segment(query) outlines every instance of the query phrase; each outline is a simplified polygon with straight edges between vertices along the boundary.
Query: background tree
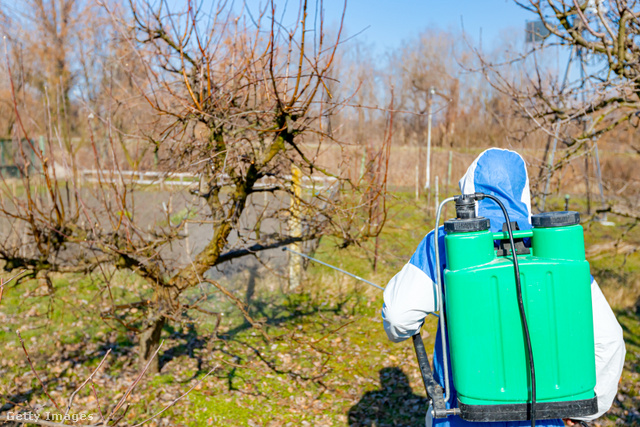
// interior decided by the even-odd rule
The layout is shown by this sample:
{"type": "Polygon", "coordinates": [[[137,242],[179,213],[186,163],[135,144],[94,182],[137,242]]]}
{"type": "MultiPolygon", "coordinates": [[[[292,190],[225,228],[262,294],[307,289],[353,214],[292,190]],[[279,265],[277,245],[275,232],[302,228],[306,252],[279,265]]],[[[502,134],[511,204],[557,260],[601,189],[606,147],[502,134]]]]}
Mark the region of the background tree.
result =
{"type": "MultiPolygon", "coordinates": [[[[637,59],[640,52],[637,42],[639,27],[640,5],[637,1],[616,0],[610,1],[544,0],[544,1],[515,2],[532,13],[532,18],[539,19],[546,30],[541,43],[529,46],[527,50],[502,55],[499,60],[490,60],[482,54],[478,55],[482,69],[491,85],[513,101],[522,117],[530,122],[521,137],[529,137],[535,132],[541,132],[547,142],[544,158],[540,162],[541,170],[535,191],[538,196],[550,191],[543,186],[547,176],[561,170],[577,157],[585,155],[586,194],[589,199],[589,171],[592,155],[597,156],[597,143],[599,139],[621,146],[629,139],[621,136],[637,128],[640,105],[638,79],[640,70],[637,59]],[[567,73],[548,64],[550,47],[558,47],[573,58],[573,68],[567,73]],[[555,140],[562,150],[559,156],[551,158],[549,147],[555,140]]],[[[619,187],[624,183],[604,182],[604,186],[619,187]]],[[[608,208],[622,212],[622,207],[608,208]]],[[[637,201],[629,201],[631,209],[637,201]]]]}
{"type": "Polygon", "coordinates": [[[105,16],[96,2],[88,0],[26,0],[22,2],[1,2],[0,8],[4,17],[4,35],[9,40],[16,87],[26,97],[21,97],[23,104],[27,95],[36,103],[30,110],[34,120],[36,111],[43,113],[42,104],[48,105],[48,115],[44,115],[27,124],[42,133],[48,121],[65,139],[79,134],[86,122],[79,117],[82,104],[95,98],[102,74],[102,66],[109,39],[109,31],[105,16]]]}

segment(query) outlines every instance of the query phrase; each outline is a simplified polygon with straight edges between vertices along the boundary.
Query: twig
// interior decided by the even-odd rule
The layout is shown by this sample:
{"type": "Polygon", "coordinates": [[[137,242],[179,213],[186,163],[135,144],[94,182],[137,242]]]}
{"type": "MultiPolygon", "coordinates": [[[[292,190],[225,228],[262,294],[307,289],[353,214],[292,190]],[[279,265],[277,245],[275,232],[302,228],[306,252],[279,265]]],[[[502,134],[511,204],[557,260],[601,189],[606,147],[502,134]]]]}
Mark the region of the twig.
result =
{"type": "Polygon", "coordinates": [[[203,281],[211,284],[219,290],[226,296],[233,301],[236,306],[242,313],[245,318],[254,328],[258,329],[268,343],[272,340],[263,328],[261,324],[253,319],[248,312],[244,303],[235,296],[229,291],[217,282],[210,279],[204,278],[203,281]]]}
{"type": "Polygon", "coordinates": [[[360,320],[360,318],[356,318],[352,320],[347,322],[335,329],[329,332],[320,338],[316,340],[311,342],[311,344],[316,344],[321,341],[325,339],[327,337],[335,333],[341,329],[358,320],[360,320]]]}
{"type": "Polygon", "coordinates": [[[0,279],[0,302],[1,300],[4,287],[10,283],[19,276],[26,272],[28,270],[23,270],[11,277],[5,281],[4,279],[0,279]]]}
{"type": "Polygon", "coordinates": [[[100,413],[101,418],[103,425],[106,425],[100,403],[99,398],[97,394],[93,380],[91,380],[91,384],[94,396],[95,397],[97,406],[100,413]]]}
{"type": "MultiPolygon", "coordinates": [[[[126,415],[131,407],[131,406],[128,402],[124,411],[118,418],[113,421],[112,426],[114,426],[118,424],[126,415]]],[[[108,424],[109,420],[109,418],[107,421],[108,424]]]]}
{"type": "Polygon", "coordinates": [[[211,315],[216,317],[216,324],[214,329],[214,333],[217,337],[217,333],[222,320],[222,313],[217,312],[213,312],[199,307],[195,306],[190,308],[201,312],[207,314],[211,315]]]}
{"type": "Polygon", "coordinates": [[[196,387],[200,384],[215,370],[220,366],[216,365],[209,371],[203,377],[203,378],[198,381],[186,392],[172,401],[172,402],[154,415],[138,424],[131,427],[137,427],[142,425],[152,420],[173,406],[179,401],[185,397],[196,387]]]}
{"type": "Polygon", "coordinates": [[[33,364],[27,351],[23,340],[19,331],[16,331],[16,335],[17,334],[21,343],[22,347],[32,371],[40,383],[42,387],[44,392],[59,412],[62,412],[57,404],[49,394],[43,382],[35,369],[33,364]]]}
{"type": "Polygon", "coordinates": [[[138,384],[142,377],[149,367],[151,363],[163,345],[164,343],[164,339],[155,351],[151,358],[150,358],[142,371],[134,381],[129,387],[123,396],[115,407],[111,412],[107,418],[105,424],[108,424],[113,417],[116,412],[120,409],[137,384],[138,384]]]}
{"type": "Polygon", "coordinates": [[[77,393],[90,381],[92,381],[93,377],[101,367],[110,353],[112,349],[108,349],[102,360],[96,368],[86,380],[73,392],[69,399],[66,411],[64,415],[64,420],[66,420],[74,399],[77,393]]]}

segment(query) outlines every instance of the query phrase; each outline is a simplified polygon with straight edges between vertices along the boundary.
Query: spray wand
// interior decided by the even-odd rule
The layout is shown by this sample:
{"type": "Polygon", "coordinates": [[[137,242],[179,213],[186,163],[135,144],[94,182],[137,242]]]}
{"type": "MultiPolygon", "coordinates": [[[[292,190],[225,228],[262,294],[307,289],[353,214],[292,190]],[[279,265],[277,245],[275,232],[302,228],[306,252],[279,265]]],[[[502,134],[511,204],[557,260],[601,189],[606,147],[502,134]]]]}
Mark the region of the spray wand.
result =
{"type": "Polygon", "coordinates": [[[282,250],[287,251],[294,254],[310,260],[325,266],[333,269],[370,285],[380,290],[384,291],[384,288],[376,284],[369,281],[349,272],[337,267],[307,255],[293,250],[287,247],[283,247],[282,250]]]}

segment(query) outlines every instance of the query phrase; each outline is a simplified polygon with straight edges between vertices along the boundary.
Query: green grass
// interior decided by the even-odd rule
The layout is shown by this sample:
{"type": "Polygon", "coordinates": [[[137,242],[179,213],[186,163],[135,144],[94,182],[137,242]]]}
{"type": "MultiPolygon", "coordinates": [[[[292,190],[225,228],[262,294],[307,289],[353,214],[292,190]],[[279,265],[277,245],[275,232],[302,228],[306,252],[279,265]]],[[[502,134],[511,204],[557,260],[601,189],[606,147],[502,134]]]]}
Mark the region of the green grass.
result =
{"type": "Polygon", "coordinates": [[[640,425],[640,414],[638,409],[640,408],[640,329],[639,312],[631,310],[616,310],[616,315],[623,329],[626,348],[625,368],[622,374],[621,381],[619,387],[619,392],[613,407],[603,418],[612,424],[635,425],[640,425]]]}
{"type": "Polygon", "coordinates": [[[176,225],[180,224],[183,220],[193,219],[197,214],[197,210],[194,208],[183,208],[178,212],[170,216],[170,220],[172,225],[176,225]]]}
{"type": "MultiPolygon", "coordinates": [[[[153,415],[202,379],[211,368],[213,372],[186,397],[158,417],[175,426],[305,426],[347,426],[350,414],[354,425],[366,425],[364,419],[375,419],[379,425],[423,425],[424,393],[411,343],[393,344],[387,340],[380,317],[382,292],[317,264],[309,264],[302,290],[292,294],[277,291],[269,274],[259,278],[249,308],[254,318],[263,321],[271,340],[266,342],[257,331],[248,326],[236,308],[217,293],[209,302],[212,309],[225,313],[217,335],[213,334],[216,318],[196,311],[169,324],[163,333],[162,374],[144,376],[129,399],[131,406],[123,420],[133,424],[153,415]]],[[[55,276],[53,296],[35,280],[7,289],[0,306],[0,394],[12,396],[34,389],[28,400],[53,408],[32,375],[14,331],[19,327],[39,374],[48,381],[47,390],[60,405],[97,365],[108,347],[113,350],[95,381],[103,409],[113,406],[139,374],[135,353],[136,336],[108,317],[102,319],[94,314],[108,305],[99,277],[55,276]]],[[[383,286],[407,261],[420,241],[432,227],[433,220],[424,198],[416,203],[410,193],[398,193],[392,202],[387,225],[376,242],[340,249],[337,241],[323,238],[314,256],[383,286]]],[[[638,423],[633,412],[638,406],[640,366],[640,322],[631,296],[638,283],[640,261],[637,253],[626,256],[605,254],[592,262],[592,269],[606,296],[616,303],[615,308],[627,341],[627,360],[615,408],[599,422],[605,425],[638,423]]],[[[119,273],[111,290],[118,305],[147,297],[150,291],[135,276],[119,273]]],[[[607,228],[595,223],[585,225],[587,243],[591,245],[617,238],[626,224],[607,228]]],[[[78,393],[78,408],[97,413],[97,406],[89,388],[78,393]]],[[[436,326],[435,317],[429,317],[422,331],[428,348],[432,347],[436,326]]],[[[638,230],[632,230],[625,238],[637,243],[638,230]]],[[[130,318],[142,314],[128,312],[130,318]]],[[[197,289],[186,297],[195,297],[197,289]]],[[[243,285],[236,284],[241,294],[243,285]]]]}

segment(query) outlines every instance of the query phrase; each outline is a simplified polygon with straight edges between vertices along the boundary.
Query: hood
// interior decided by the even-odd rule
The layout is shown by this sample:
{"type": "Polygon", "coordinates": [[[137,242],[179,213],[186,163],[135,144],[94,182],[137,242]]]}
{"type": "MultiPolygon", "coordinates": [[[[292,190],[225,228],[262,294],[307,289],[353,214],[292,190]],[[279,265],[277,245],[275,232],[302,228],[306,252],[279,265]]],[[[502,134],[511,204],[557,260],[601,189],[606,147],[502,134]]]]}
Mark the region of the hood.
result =
{"type": "MultiPolygon", "coordinates": [[[[511,221],[517,221],[521,230],[530,229],[531,201],[528,176],[524,159],[516,152],[504,149],[491,148],[480,154],[469,167],[466,173],[459,182],[460,190],[465,194],[479,192],[493,195],[500,199],[507,209],[511,221]]],[[[477,214],[490,219],[492,232],[501,231],[505,220],[501,209],[495,202],[489,199],[478,201],[477,214]]]]}

